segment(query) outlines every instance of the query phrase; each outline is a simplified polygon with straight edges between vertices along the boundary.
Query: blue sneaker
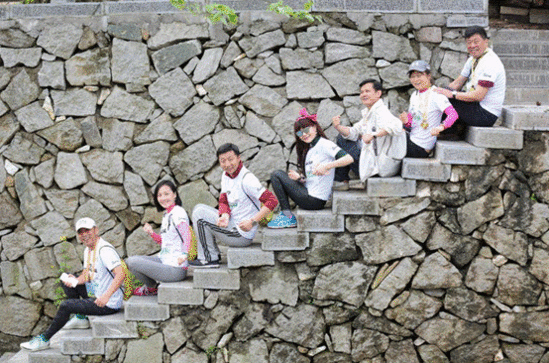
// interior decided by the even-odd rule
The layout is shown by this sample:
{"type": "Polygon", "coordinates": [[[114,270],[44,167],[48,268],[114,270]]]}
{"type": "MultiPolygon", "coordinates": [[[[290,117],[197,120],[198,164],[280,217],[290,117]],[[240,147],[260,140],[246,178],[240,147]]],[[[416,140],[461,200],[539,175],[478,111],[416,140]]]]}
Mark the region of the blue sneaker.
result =
{"type": "Polygon", "coordinates": [[[295,215],[294,215],[290,218],[287,217],[284,213],[280,212],[280,214],[274,220],[270,221],[267,225],[268,228],[276,229],[287,228],[293,228],[297,227],[297,221],[295,215]]]}

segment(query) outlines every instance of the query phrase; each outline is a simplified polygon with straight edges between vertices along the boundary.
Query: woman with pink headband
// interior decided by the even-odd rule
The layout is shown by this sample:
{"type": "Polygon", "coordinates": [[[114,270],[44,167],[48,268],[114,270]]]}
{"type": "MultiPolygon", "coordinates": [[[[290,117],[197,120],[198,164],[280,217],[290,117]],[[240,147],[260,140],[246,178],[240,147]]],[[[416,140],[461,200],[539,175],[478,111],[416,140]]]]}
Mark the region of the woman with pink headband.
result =
{"type": "Polygon", "coordinates": [[[299,117],[294,124],[298,162],[298,171],[291,170],[287,173],[279,169],[271,174],[271,184],[280,204],[281,211],[277,218],[268,223],[268,228],[286,228],[297,227],[296,216],[291,212],[289,201],[290,197],[300,208],[307,210],[321,210],[331,195],[335,172],[335,168],[345,166],[353,162],[353,158],[333,142],[328,140],[317,121],[316,115],[309,115],[305,109],[301,109],[299,117]]]}

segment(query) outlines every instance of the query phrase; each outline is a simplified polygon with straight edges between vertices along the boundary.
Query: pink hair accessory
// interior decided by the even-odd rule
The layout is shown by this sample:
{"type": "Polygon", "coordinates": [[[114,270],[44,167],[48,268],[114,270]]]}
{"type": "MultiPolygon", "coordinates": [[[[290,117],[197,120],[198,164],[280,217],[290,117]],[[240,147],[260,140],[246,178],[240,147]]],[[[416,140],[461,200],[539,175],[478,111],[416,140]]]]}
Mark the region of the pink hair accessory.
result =
{"type": "Polygon", "coordinates": [[[295,121],[298,121],[302,119],[308,119],[312,121],[313,122],[318,123],[316,114],[308,114],[306,108],[302,108],[299,113],[301,117],[300,117],[295,121]]]}

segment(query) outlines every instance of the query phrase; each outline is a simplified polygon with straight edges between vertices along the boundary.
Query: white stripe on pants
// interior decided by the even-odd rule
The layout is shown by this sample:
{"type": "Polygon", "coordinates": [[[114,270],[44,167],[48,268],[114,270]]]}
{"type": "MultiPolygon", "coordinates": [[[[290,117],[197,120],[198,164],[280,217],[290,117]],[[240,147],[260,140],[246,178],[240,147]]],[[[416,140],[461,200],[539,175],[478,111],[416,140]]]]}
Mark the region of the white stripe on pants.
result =
{"type": "Polygon", "coordinates": [[[220,259],[220,253],[216,242],[221,242],[227,246],[236,247],[243,247],[248,246],[252,243],[252,239],[246,238],[240,235],[233,220],[229,219],[229,224],[227,228],[223,228],[216,225],[217,220],[219,216],[218,210],[210,206],[202,204],[199,204],[194,207],[192,214],[192,220],[198,241],[197,248],[197,258],[200,260],[215,261],[220,259]]]}

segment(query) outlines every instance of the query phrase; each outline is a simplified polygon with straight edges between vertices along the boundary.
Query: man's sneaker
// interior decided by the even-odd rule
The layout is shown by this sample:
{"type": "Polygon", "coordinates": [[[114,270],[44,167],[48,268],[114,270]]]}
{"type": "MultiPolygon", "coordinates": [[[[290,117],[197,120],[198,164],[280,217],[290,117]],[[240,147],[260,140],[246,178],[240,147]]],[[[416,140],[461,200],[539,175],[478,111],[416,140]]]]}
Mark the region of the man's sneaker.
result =
{"type": "Polygon", "coordinates": [[[75,329],[88,329],[90,326],[89,320],[86,318],[83,319],[78,317],[76,315],[70,319],[65,325],[63,328],[68,330],[75,329]]]}
{"type": "Polygon", "coordinates": [[[133,295],[140,296],[144,296],[157,295],[157,288],[148,287],[144,285],[137,288],[133,291],[133,295]]]}
{"type": "Polygon", "coordinates": [[[218,268],[220,265],[219,260],[217,260],[209,261],[196,259],[194,260],[189,261],[189,265],[192,266],[196,268],[218,268]]]}
{"type": "Polygon", "coordinates": [[[283,212],[280,212],[276,219],[273,220],[267,224],[268,229],[269,228],[277,229],[286,228],[293,228],[297,227],[297,221],[295,216],[293,214],[291,218],[290,218],[286,216],[283,212]]]}
{"type": "Polygon", "coordinates": [[[45,340],[43,336],[42,335],[38,335],[30,340],[29,342],[25,342],[20,344],[20,347],[31,351],[36,351],[43,350],[49,348],[50,344],[50,342],[45,340]]]}
{"type": "Polygon", "coordinates": [[[334,181],[332,189],[335,191],[345,191],[349,190],[349,181],[345,181],[337,182],[339,181],[334,181]]]}

